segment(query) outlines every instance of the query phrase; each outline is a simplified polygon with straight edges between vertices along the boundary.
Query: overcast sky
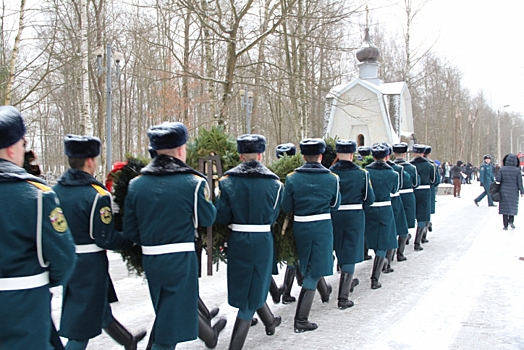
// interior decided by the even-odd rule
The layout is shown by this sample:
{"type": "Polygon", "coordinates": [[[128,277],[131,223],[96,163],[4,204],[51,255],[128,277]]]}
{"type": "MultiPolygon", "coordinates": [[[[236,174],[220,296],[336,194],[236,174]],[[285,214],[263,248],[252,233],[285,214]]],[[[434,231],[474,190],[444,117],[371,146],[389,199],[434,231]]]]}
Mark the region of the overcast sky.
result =
{"type": "MultiPolygon", "coordinates": [[[[424,42],[431,45],[437,38],[433,51],[449,60],[463,72],[464,84],[470,89],[472,96],[482,89],[490,100],[492,107],[496,109],[506,105],[511,105],[506,110],[524,114],[524,20],[522,16],[524,8],[524,0],[432,0],[424,8],[413,27],[413,44],[424,42]]],[[[369,0],[370,8],[382,4],[399,3],[382,10],[374,10],[370,14],[374,20],[383,23],[389,28],[400,31],[405,20],[402,16],[402,7],[405,0],[369,0]]]]}

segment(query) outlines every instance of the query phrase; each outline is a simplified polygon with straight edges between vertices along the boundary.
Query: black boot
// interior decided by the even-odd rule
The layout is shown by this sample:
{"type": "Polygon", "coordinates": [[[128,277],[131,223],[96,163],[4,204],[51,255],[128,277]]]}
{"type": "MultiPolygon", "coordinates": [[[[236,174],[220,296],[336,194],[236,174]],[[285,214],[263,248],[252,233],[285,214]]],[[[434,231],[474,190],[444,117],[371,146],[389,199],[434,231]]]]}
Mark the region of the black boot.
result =
{"type": "Polygon", "coordinates": [[[291,296],[291,291],[293,283],[296,273],[296,269],[294,268],[290,268],[289,265],[286,269],[283,286],[281,288],[283,289],[282,302],[284,304],[288,304],[296,301],[295,297],[291,296]]]}
{"type": "Polygon", "coordinates": [[[280,300],[283,290],[282,288],[278,288],[278,287],[273,277],[271,277],[271,280],[269,292],[270,292],[273,302],[276,304],[280,303],[280,300]]]}
{"type": "Polygon", "coordinates": [[[375,256],[372,273],[371,278],[371,289],[376,289],[381,288],[381,284],[379,282],[380,275],[386,258],[375,256]]]}
{"type": "Polygon", "coordinates": [[[421,246],[421,242],[423,234],[424,228],[418,227],[417,225],[417,228],[414,245],[414,250],[416,251],[420,251],[424,249],[421,246]]]}
{"type": "Polygon", "coordinates": [[[308,318],[315,294],[315,291],[313,290],[302,288],[298,299],[296,312],[294,320],[294,329],[295,333],[300,333],[317,329],[318,325],[314,323],[309,322],[308,318]]]}
{"type": "Polygon", "coordinates": [[[350,307],[354,306],[354,303],[348,299],[350,290],[352,287],[353,274],[342,272],[340,278],[339,286],[338,301],[338,309],[346,309],[350,307]]]}
{"type": "Polygon", "coordinates": [[[394,253],[394,249],[388,249],[386,253],[386,260],[385,260],[382,272],[386,273],[390,273],[395,271],[393,270],[395,269],[391,268],[390,264],[393,259],[394,253]]]}
{"type": "Polygon", "coordinates": [[[403,254],[405,249],[407,238],[407,236],[398,236],[398,242],[397,257],[397,261],[400,262],[405,261],[408,259],[403,254]]]}
{"type": "Polygon", "coordinates": [[[244,344],[251,324],[251,320],[244,320],[237,317],[235,323],[232,334],[231,339],[229,346],[229,350],[241,350],[244,344]]]}
{"type": "Polygon", "coordinates": [[[225,319],[221,319],[212,327],[211,327],[207,318],[203,314],[199,312],[198,323],[198,337],[204,342],[207,347],[212,349],[216,347],[218,340],[219,333],[222,331],[225,326],[227,321],[225,319]]]}
{"type": "Polygon", "coordinates": [[[301,274],[300,266],[298,263],[296,266],[296,271],[295,269],[296,275],[296,279],[297,283],[301,288],[303,283],[304,277],[302,273],[301,274]]]}
{"type": "Polygon", "coordinates": [[[330,284],[329,284],[325,281],[324,277],[320,277],[320,278],[317,284],[317,289],[321,297],[322,302],[325,303],[329,302],[330,293],[332,292],[332,288],[330,284]]]}
{"type": "Polygon", "coordinates": [[[371,260],[372,258],[369,254],[369,250],[367,246],[366,242],[364,242],[364,260],[371,260]]]}
{"type": "Polygon", "coordinates": [[[264,305],[256,311],[265,327],[266,333],[268,335],[273,335],[275,332],[275,328],[279,326],[281,323],[281,317],[279,316],[274,316],[267,304],[268,303],[264,303],[264,305]]]}
{"type": "Polygon", "coordinates": [[[430,222],[426,222],[426,224],[424,228],[423,227],[423,232],[421,242],[422,243],[424,244],[429,242],[426,237],[427,237],[427,234],[430,222]]]}
{"type": "Polygon", "coordinates": [[[201,314],[209,321],[211,321],[218,313],[219,312],[219,308],[214,308],[211,310],[208,309],[205,304],[201,299],[202,298],[198,297],[198,309],[201,314]]]}
{"type": "Polygon", "coordinates": [[[103,330],[118,343],[125,346],[125,350],[137,350],[137,343],[143,339],[147,333],[146,331],[141,331],[134,336],[121,324],[113,317],[113,321],[103,330]]]}

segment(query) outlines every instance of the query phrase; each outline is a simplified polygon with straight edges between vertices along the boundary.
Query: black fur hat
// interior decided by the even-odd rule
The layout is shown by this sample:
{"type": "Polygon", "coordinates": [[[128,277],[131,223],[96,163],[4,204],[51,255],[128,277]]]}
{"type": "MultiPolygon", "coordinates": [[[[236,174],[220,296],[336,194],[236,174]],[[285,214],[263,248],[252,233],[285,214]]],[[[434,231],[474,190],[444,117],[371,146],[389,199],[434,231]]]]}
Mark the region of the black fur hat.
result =
{"type": "Polygon", "coordinates": [[[352,140],[338,139],[336,142],[336,152],[339,153],[355,153],[357,149],[357,144],[356,142],[352,140]]]}
{"type": "Polygon", "coordinates": [[[266,139],[264,136],[256,134],[245,134],[237,137],[237,149],[238,153],[242,154],[251,153],[263,153],[266,148],[266,139]]]}
{"type": "Polygon", "coordinates": [[[393,150],[394,153],[399,154],[407,153],[408,149],[408,144],[404,142],[400,142],[402,143],[393,144],[392,146],[393,150]]]}
{"type": "Polygon", "coordinates": [[[151,127],[147,132],[147,134],[150,140],[150,147],[155,150],[172,149],[177,148],[183,145],[187,142],[188,138],[188,133],[187,129],[183,123],[177,122],[167,122],[162,124],[151,127]]]}
{"type": "Polygon", "coordinates": [[[16,143],[25,135],[26,129],[24,122],[20,113],[15,107],[11,106],[0,106],[0,149],[6,148],[16,143]]]}
{"type": "Polygon", "coordinates": [[[359,154],[363,157],[365,157],[371,154],[371,147],[367,146],[359,146],[357,150],[359,154]]]}
{"type": "Polygon", "coordinates": [[[276,157],[279,158],[283,157],[284,155],[293,156],[296,154],[296,146],[292,143],[284,143],[286,144],[281,144],[277,146],[275,151],[276,153],[276,157]]]}
{"type": "Polygon", "coordinates": [[[425,152],[426,148],[426,146],[421,144],[415,144],[412,149],[412,153],[423,154],[425,152]]]}
{"type": "Polygon", "coordinates": [[[388,148],[381,144],[375,144],[371,150],[372,156],[376,159],[382,159],[389,155],[389,151],[388,148]]]}
{"type": "Polygon", "coordinates": [[[95,137],[87,136],[73,135],[69,134],[64,137],[64,145],[65,155],[72,158],[92,158],[97,157],[100,153],[101,147],[101,143],[99,139],[95,137]]]}
{"type": "Polygon", "coordinates": [[[319,155],[324,153],[326,149],[326,144],[324,140],[319,138],[310,138],[300,141],[300,148],[302,155],[319,155]]]}

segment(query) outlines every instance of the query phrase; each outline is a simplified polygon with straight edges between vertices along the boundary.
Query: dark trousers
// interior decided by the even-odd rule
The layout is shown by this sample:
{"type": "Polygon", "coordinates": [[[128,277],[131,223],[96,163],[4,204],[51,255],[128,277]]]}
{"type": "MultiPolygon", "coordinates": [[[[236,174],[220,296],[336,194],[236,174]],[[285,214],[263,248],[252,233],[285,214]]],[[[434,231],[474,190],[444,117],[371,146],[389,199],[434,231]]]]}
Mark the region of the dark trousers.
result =
{"type": "Polygon", "coordinates": [[[484,192],[479,195],[476,199],[476,202],[480,202],[486,195],[488,198],[488,205],[493,206],[494,204],[490,193],[489,192],[489,188],[491,183],[482,183],[484,190],[484,192]]]}
{"type": "Polygon", "coordinates": [[[460,197],[461,183],[461,179],[459,178],[453,178],[453,187],[454,185],[453,191],[454,197],[460,197]]]}
{"type": "Polygon", "coordinates": [[[510,215],[505,215],[504,213],[503,218],[503,222],[504,228],[507,228],[509,223],[512,223],[513,225],[514,220],[514,216],[510,215]]]}

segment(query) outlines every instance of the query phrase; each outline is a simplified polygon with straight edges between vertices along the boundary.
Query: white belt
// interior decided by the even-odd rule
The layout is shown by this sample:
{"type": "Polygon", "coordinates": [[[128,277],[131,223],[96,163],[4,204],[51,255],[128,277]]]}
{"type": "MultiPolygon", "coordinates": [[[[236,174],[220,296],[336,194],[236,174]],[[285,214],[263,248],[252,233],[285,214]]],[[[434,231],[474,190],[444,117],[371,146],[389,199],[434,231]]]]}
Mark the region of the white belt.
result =
{"type": "Polygon", "coordinates": [[[85,244],[83,245],[76,245],[75,250],[76,253],[79,254],[93,253],[98,252],[106,250],[104,249],[99,247],[95,244],[85,244]]]}
{"type": "Polygon", "coordinates": [[[20,277],[0,278],[0,291],[6,291],[25,290],[44,286],[49,284],[49,273],[50,272],[46,271],[37,275],[20,277]]]}
{"type": "Polygon", "coordinates": [[[391,194],[390,197],[396,197],[400,196],[400,192],[398,192],[391,194]]]}
{"type": "Polygon", "coordinates": [[[338,210],[356,210],[363,209],[363,208],[362,204],[347,204],[345,205],[340,205],[338,210]]]}
{"type": "Polygon", "coordinates": [[[177,243],[169,244],[154,246],[142,246],[142,251],[143,255],[159,255],[172,253],[185,252],[195,251],[195,244],[192,242],[186,242],[184,243],[177,243]]]}
{"type": "Polygon", "coordinates": [[[258,225],[238,224],[231,224],[229,226],[232,231],[243,232],[269,232],[272,230],[271,229],[270,225],[258,225]]]}
{"type": "Polygon", "coordinates": [[[295,215],[294,217],[294,221],[299,222],[309,222],[325,220],[329,220],[331,219],[331,215],[328,213],[324,214],[321,214],[305,216],[299,216],[295,215]]]}
{"type": "Polygon", "coordinates": [[[409,189],[403,189],[399,190],[400,195],[401,194],[408,193],[412,193],[413,191],[413,189],[411,188],[407,188],[409,189]]]}
{"type": "Polygon", "coordinates": [[[418,186],[415,190],[424,189],[430,189],[430,185],[422,185],[418,186]]]}
{"type": "Polygon", "coordinates": [[[391,206],[391,201],[383,201],[381,202],[376,202],[371,205],[371,207],[378,207],[391,206]]]}

